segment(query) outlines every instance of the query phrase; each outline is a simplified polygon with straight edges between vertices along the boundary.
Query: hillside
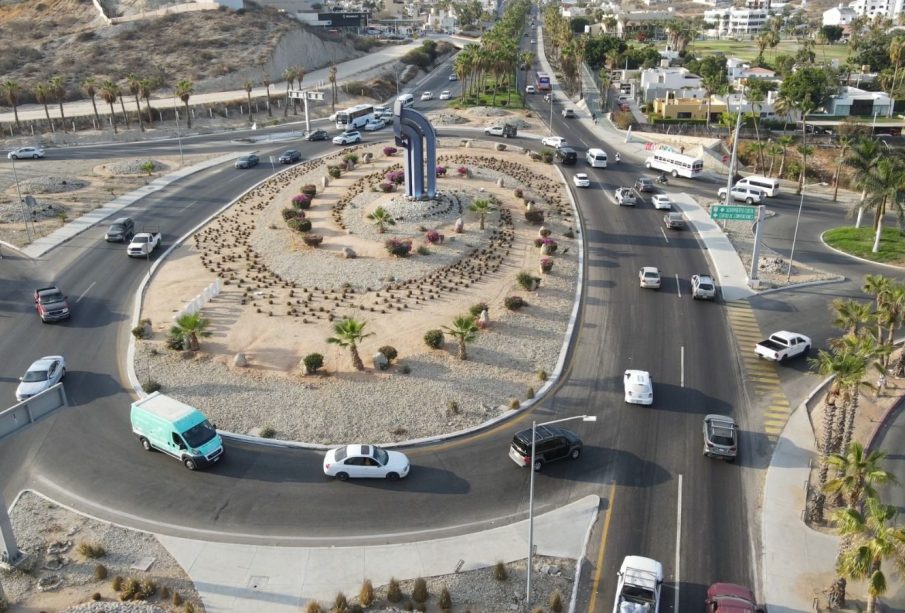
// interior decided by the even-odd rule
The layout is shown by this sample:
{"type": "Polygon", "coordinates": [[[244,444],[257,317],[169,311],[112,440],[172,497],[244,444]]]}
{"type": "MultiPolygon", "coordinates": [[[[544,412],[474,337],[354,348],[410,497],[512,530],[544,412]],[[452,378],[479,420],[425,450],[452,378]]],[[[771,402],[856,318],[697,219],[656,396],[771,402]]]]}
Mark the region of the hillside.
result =
{"type": "Polygon", "coordinates": [[[0,45],[5,51],[0,57],[0,74],[22,85],[21,103],[34,102],[33,88],[58,74],[66,81],[68,99],[84,97],[78,86],[90,76],[99,83],[107,79],[118,81],[130,74],[159,78],[168,88],[183,78],[192,81],[198,93],[226,87],[239,89],[246,78],[259,85],[264,71],[276,82],[285,66],[300,65],[309,70],[362,55],[350,45],[325,39],[325,34],[302,25],[278,11],[250,4],[242,11],[214,10],[182,13],[111,26],[103,24],[89,0],[0,0],[0,45]]]}

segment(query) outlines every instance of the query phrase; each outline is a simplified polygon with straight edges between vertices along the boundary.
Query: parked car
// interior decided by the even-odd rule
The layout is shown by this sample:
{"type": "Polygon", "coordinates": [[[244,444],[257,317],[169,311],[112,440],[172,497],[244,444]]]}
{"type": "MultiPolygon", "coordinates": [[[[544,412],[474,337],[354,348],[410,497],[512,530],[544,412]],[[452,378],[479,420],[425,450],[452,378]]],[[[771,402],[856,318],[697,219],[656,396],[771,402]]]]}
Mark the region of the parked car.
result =
{"type": "Polygon", "coordinates": [[[45,153],[44,148],[27,146],[15,149],[7,154],[8,159],[16,160],[19,159],[37,159],[45,157],[45,153]]]}
{"type": "Polygon", "coordinates": [[[536,87],[533,85],[527,85],[525,89],[525,93],[528,94],[535,94],[536,92],[536,87]]]}
{"type": "Polygon", "coordinates": [[[433,95],[430,91],[426,91],[421,94],[421,101],[429,101],[433,99],[433,95]]]}
{"type": "Polygon", "coordinates": [[[566,138],[555,136],[550,136],[542,138],[542,145],[550,147],[557,148],[567,146],[566,138]]]}
{"type": "Polygon", "coordinates": [[[631,404],[652,405],[653,398],[652,380],[648,371],[634,370],[625,370],[624,377],[624,401],[631,404]]]}
{"type": "Polygon", "coordinates": [[[70,318],[70,309],[67,298],[59,288],[55,286],[50,286],[36,289],[33,294],[33,298],[36,310],[43,323],[51,321],[57,321],[70,318]]]}
{"type": "Polygon", "coordinates": [[[714,300],[716,296],[716,288],[714,280],[710,275],[704,274],[696,274],[691,277],[692,293],[693,299],[697,299],[714,300]]]}
{"type": "Polygon", "coordinates": [[[732,417],[713,414],[709,414],[703,420],[703,437],[704,441],[703,456],[724,459],[731,462],[735,460],[737,454],[738,436],[738,431],[736,423],[732,417]]]}
{"type": "Polygon", "coordinates": [[[671,210],[672,206],[671,200],[668,195],[664,194],[656,194],[651,197],[651,201],[655,209],[662,210],[671,210]]]}
{"type": "Polygon", "coordinates": [[[410,469],[410,464],[406,455],[400,452],[387,450],[374,445],[353,444],[329,450],[324,457],[323,468],[325,475],[344,481],[350,478],[381,478],[389,480],[396,480],[408,476],[410,469]]]}
{"type": "Polygon", "coordinates": [[[64,356],[55,355],[42,357],[31,364],[21,379],[15,393],[16,399],[20,402],[48,389],[63,380],[66,373],[64,356]]]}
{"type": "Polygon", "coordinates": [[[332,143],[336,145],[344,145],[358,143],[362,141],[360,132],[356,130],[348,130],[332,138],[332,143]]]}
{"type": "Polygon", "coordinates": [[[649,178],[645,177],[639,177],[636,181],[634,187],[639,192],[652,192],[654,189],[654,185],[653,181],[649,178]]]}
{"type": "Polygon", "coordinates": [[[765,359],[781,362],[797,356],[807,356],[811,346],[811,338],[801,334],[783,330],[775,333],[771,334],[769,338],[758,343],[755,348],[756,355],[765,359]]]}
{"type": "Polygon", "coordinates": [[[632,189],[623,187],[617,189],[615,192],[615,197],[617,204],[625,206],[633,206],[637,203],[637,199],[632,189]]]}
{"type": "Polygon", "coordinates": [[[439,98],[441,100],[447,100],[451,99],[451,92],[448,90],[443,90],[440,95],[439,98]]]}
{"type": "Polygon", "coordinates": [[[364,130],[367,131],[374,131],[382,129],[387,125],[384,119],[376,118],[371,120],[365,125],[364,130]]]}
{"type": "Polygon", "coordinates": [[[564,108],[561,112],[561,116],[564,118],[575,118],[576,114],[574,110],[570,108],[564,108]]]}
{"type": "MultiPolygon", "coordinates": [[[[565,458],[578,459],[582,452],[582,440],[574,433],[561,427],[541,425],[535,428],[534,435],[535,446],[534,453],[535,458],[533,469],[538,472],[547,463],[565,458]]],[[[518,465],[524,467],[531,466],[531,453],[532,429],[528,428],[515,434],[510,446],[509,457],[518,465]]]]}
{"type": "Polygon", "coordinates": [[[288,150],[279,157],[279,162],[282,164],[290,164],[301,161],[301,153],[297,150],[288,150]]]}
{"type": "MultiPolygon", "coordinates": [[[[764,201],[766,197],[765,192],[757,188],[750,186],[743,186],[735,185],[731,191],[731,197],[733,201],[744,202],[749,205],[758,204],[764,201]]],[[[726,201],[727,188],[723,187],[718,190],[718,194],[720,201],[726,201]]]]}
{"type": "Polygon", "coordinates": [[[251,168],[259,164],[259,157],[254,154],[249,154],[241,157],[236,160],[234,166],[238,169],[244,169],[251,168]]]}
{"type": "Polygon", "coordinates": [[[578,173],[573,176],[573,182],[576,187],[590,187],[590,181],[588,175],[584,173],[578,173]]]}
{"type": "Polygon", "coordinates": [[[326,140],[330,137],[327,131],[322,129],[318,129],[310,132],[305,136],[306,140],[311,141],[319,141],[326,140]]]}
{"type": "Polygon", "coordinates": [[[125,242],[131,239],[134,234],[134,221],[128,217],[122,217],[115,220],[108,228],[105,234],[105,240],[108,242],[125,242]]]}
{"type": "Polygon", "coordinates": [[[661,277],[658,268],[646,266],[641,268],[639,271],[639,279],[640,287],[643,288],[659,289],[661,285],[661,277]]]}
{"type": "Polygon", "coordinates": [[[667,229],[684,229],[686,226],[686,221],[684,215],[680,212],[669,212],[663,216],[664,224],[667,229]]]}

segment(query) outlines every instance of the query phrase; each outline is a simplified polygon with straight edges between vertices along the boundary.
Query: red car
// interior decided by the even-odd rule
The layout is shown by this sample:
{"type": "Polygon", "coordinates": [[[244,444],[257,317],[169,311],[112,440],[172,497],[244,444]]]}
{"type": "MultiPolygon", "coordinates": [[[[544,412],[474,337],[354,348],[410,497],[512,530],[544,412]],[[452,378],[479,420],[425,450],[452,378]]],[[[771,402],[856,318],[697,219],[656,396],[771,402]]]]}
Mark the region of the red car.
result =
{"type": "Polygon", "coordinates": [[[57,321],[70,318],[71,314],[67,298],[57,286],[50,286],[36,289],[33,295],[36,310],[43,323],[50,321],[57,321]]]}
{"type": "Polygon", "coordinates": [[[763,609],[758,607],[753,593],[749,588],[737,584],[727,583],[715,583],[708,589],[705,603],[706,613],[762,613],[763,609]]]}

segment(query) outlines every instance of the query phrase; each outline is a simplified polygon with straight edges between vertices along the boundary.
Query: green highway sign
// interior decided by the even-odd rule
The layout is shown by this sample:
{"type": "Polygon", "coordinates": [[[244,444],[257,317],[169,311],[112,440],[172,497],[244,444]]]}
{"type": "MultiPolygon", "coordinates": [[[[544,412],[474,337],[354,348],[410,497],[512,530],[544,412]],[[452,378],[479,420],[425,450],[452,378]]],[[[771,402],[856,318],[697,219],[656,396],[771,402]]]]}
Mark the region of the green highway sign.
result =
{"type": "Polygon", "coordinates": [[[743,206],[712,205],[710,209],[711,218],[715,220],[738,221],[754,221],[757,216],[757,207],[743,206]]]}

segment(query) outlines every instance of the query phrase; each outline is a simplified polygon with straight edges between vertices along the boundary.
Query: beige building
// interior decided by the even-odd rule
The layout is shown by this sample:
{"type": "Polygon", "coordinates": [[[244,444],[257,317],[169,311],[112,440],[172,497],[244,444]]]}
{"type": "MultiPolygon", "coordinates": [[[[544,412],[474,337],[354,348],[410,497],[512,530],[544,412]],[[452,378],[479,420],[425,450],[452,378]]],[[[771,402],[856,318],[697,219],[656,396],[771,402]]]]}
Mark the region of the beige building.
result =
{"type": "MultiPolygon", "coordinates": [[[[707,99],[685,98],[671,98],[669,99],[656,99],[653,106],[655,116],[666,119],[676,119],[705,120],[707,112],[707,99]]],[[[718,122],[723,113],[727,111],[727,106],[723,101],[712,100],[710,107],[711,122],[718,122]]]]}

